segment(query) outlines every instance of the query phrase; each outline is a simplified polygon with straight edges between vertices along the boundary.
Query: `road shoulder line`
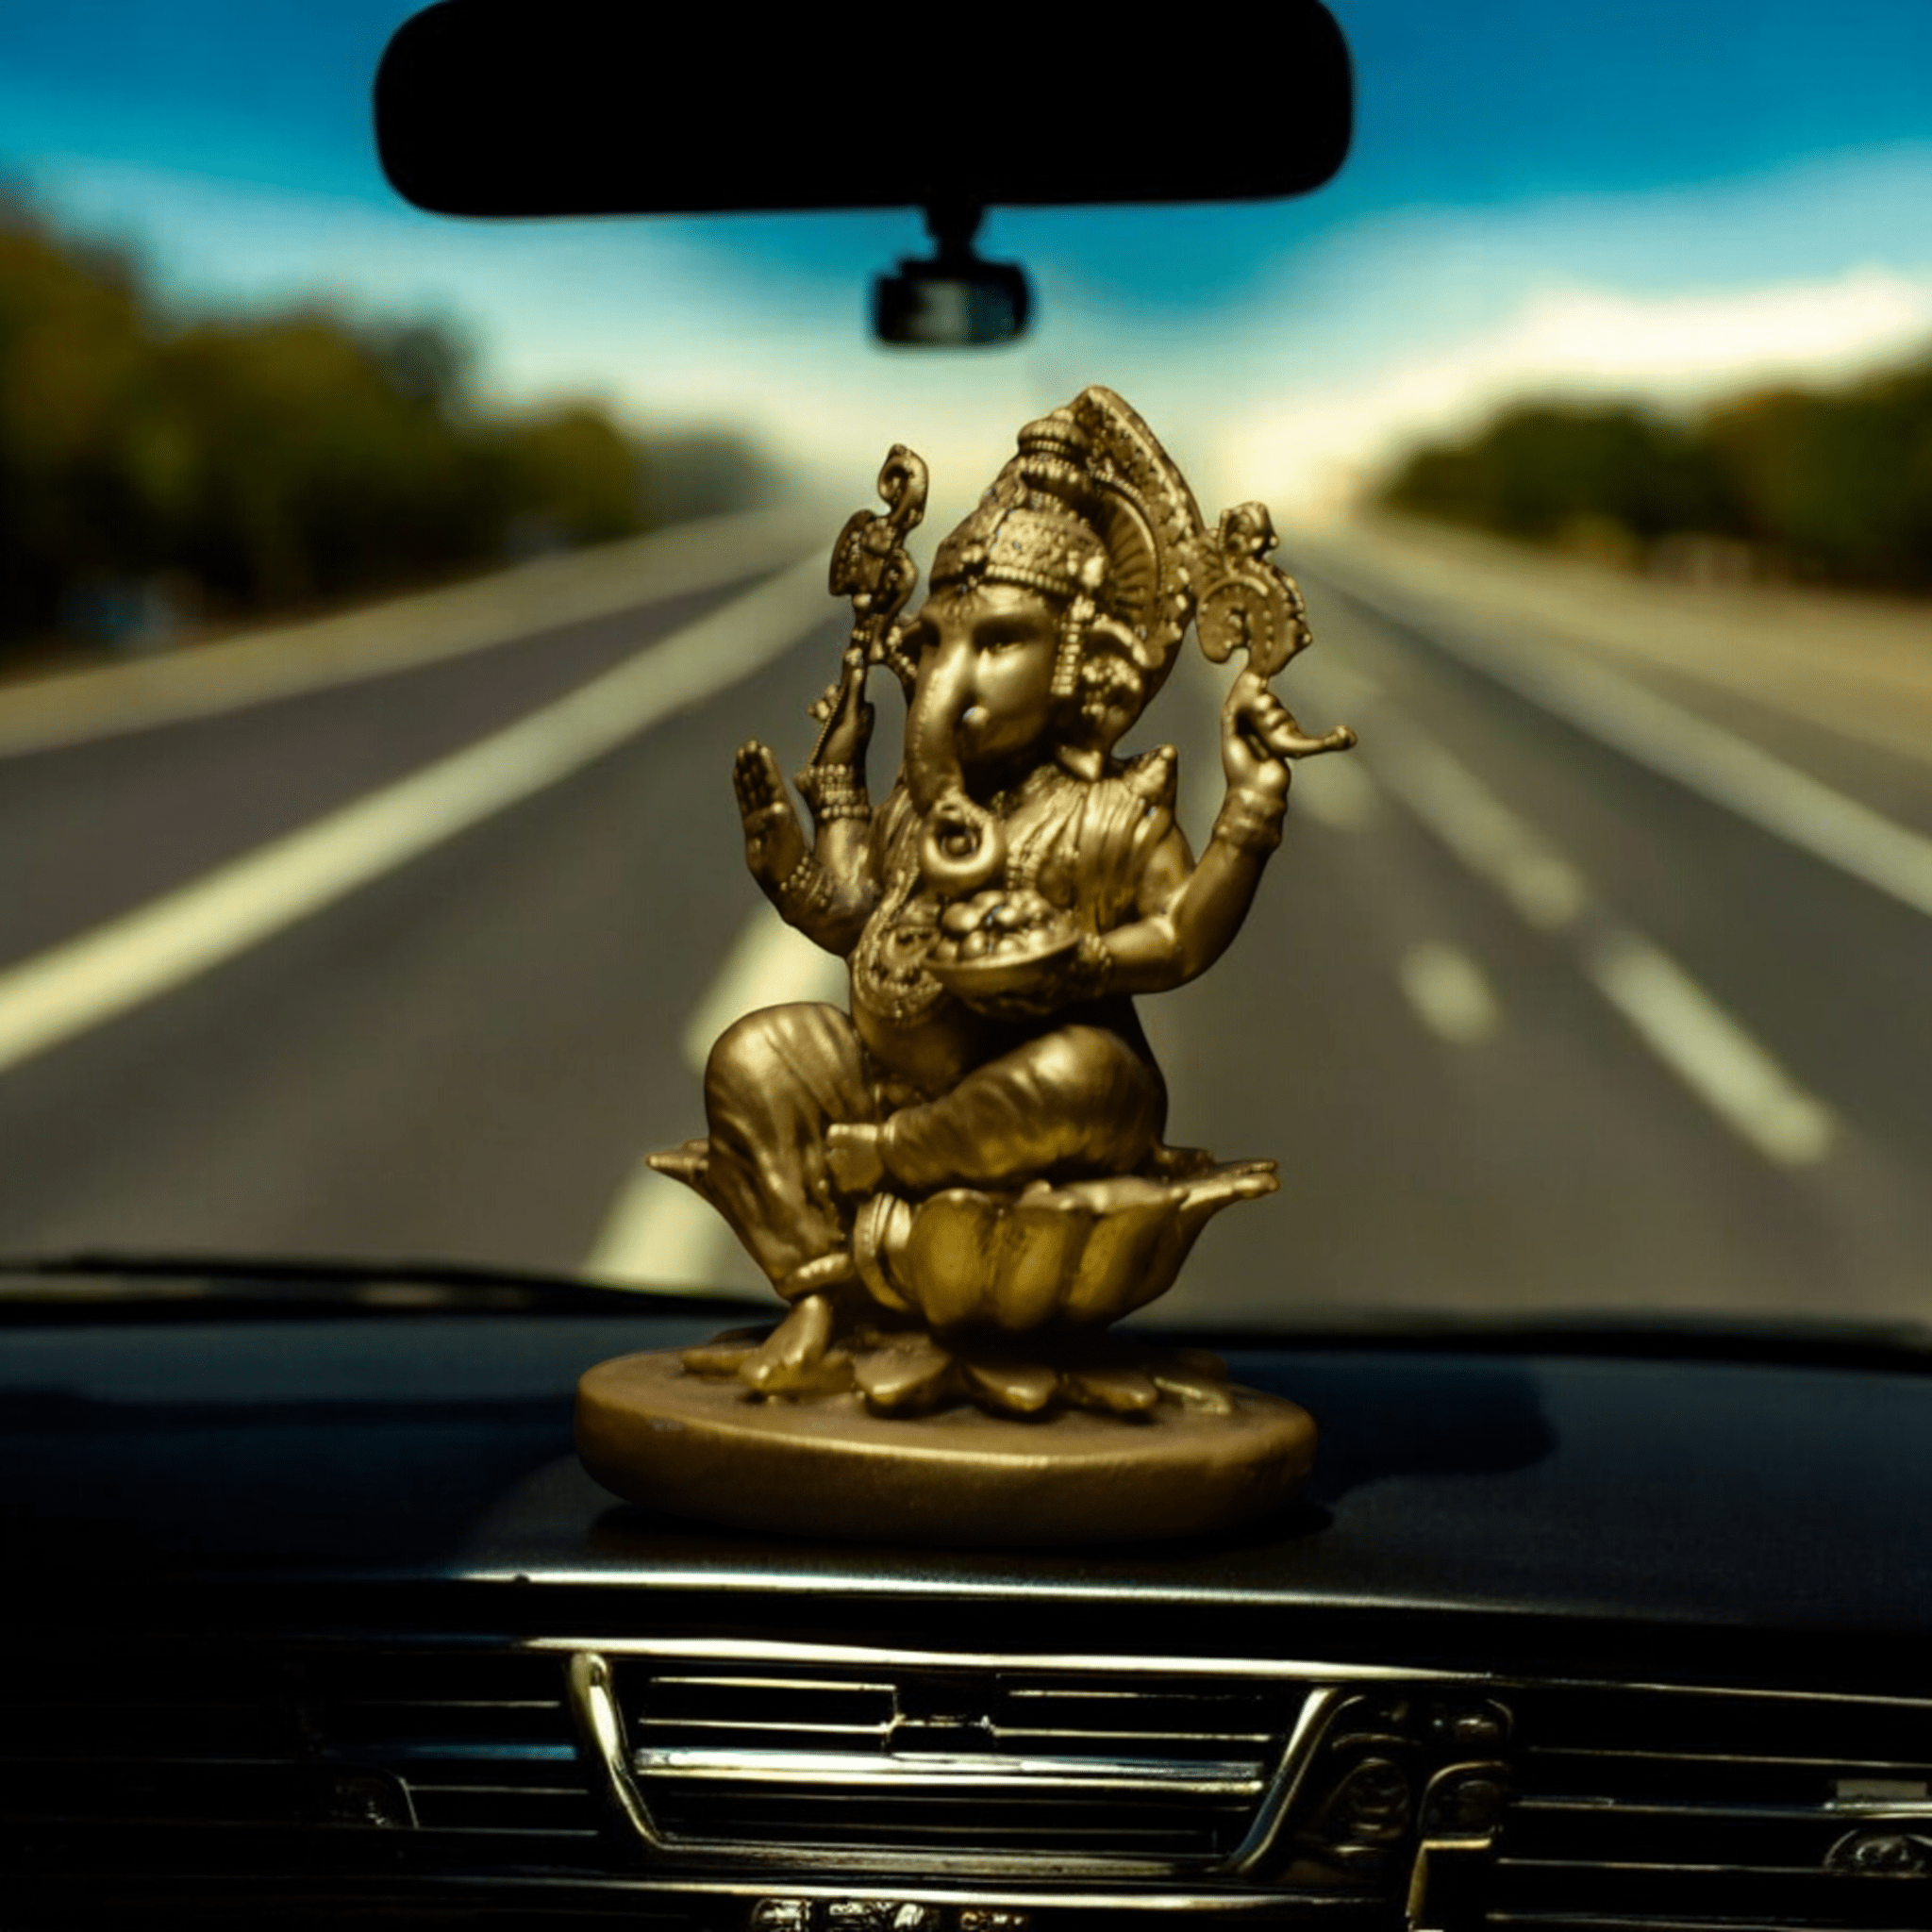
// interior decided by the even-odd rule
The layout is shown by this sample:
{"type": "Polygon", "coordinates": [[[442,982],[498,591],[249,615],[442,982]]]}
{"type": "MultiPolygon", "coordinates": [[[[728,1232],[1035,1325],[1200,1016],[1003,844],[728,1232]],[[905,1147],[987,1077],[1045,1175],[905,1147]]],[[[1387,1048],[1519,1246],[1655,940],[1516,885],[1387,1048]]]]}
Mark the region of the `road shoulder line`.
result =
{"type": "Polygon", "coordinates": [[[811,546],[808,523],[799,512],[777,509],[710,519],[344,612],[115,664],[92,666],[0,689],[0,758],[62,747],[406,671],[512,641],[529,634],[742,581],[790,563],[811,546]]]}
{"type": "Polygon", "coordinates": [[[643,731],[725,689],[771,660],[831,614],[821,561],[814,558],[776,575],[518,722],[94,929],[0,973],[0,1074],[179,986],[508,808],[564,779],[643,731]]]}
{"type": "MultiPolygon", "coordinates": [[[[1793,1168],[1825,1160],[1839,1140],[1840,1123],[1829,1106],[1807,1090],[1755,1035],[1672,956],[1601,906],[1580,870],[1477,776],[1386,699],[1360,690],[1350,708],[1365,713],[1389,755],[1380,783],[1470,874],[1491,887],[1533,929],[1566,945],[1594,991],[1614,1009],[1661,1065],[1736,1136],[1772,1163],[1793,1168]]],[[[1405,993],[1425,1023],[1444,1038],[1463,1044],[1486,1036],[1480,999],[1460,969],[1424,954],[1422,981],[1413,952],[1398,971],[1405,993]]],[[[1345,691],[1353,680],[1347,670],[1331,667],[1330,680],[1345,691]]]]}
{"type": "Polygon", "coordinates": [[[1521,645],[1475,636],[1460,625],[1420,621],[1404,594],[1386,600],[1343,574],[1335,580],[1344,594],[1630,758],[1921,914],[1932,917],[1932,841],[1757,746],[1657,696],[1605,666],[1546,654],[1537,656],[1521,645]]]}

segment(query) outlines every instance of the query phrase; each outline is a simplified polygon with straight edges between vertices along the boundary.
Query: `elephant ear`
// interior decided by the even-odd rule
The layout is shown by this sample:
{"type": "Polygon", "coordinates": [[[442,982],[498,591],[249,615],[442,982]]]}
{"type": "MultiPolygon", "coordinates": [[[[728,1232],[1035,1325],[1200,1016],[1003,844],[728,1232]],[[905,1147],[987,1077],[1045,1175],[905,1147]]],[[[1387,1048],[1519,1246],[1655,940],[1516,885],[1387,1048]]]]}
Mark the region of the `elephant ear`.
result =
{"type": "Polygon", "coordinates": [[[1252,501],[1224,512],[1218,531],[1202,532],[1191,555],[1191,577],[1196,591],[1198,633],[1204,653],[1215,663],[1225,662],[1237,646],[1246,649],[1249,668],[1270,678],[1311,640],[1299,586],[1268,558],[1278,541],[1266,507],[1252,501]]]}
{"type": "Polygon", "coordinates": [[[1205,532],[1199,508],[1187,482],[1142,419],[1115,391],[1094,385],[1076,397],[1071,410],[1091,444],[1086,468],[1095,499],[1091,517],[1108,548],[1108,609],[1133,632],[1149,699],[1164,682],[1194,609],[1193,558],[1205,532]]]}

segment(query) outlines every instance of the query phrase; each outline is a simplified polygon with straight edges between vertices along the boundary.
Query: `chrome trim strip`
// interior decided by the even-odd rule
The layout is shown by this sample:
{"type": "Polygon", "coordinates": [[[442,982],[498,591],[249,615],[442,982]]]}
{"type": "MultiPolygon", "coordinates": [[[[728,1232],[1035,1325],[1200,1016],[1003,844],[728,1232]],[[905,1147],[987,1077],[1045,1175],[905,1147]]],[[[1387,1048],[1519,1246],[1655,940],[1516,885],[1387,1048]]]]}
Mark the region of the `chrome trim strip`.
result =
{"type": "MultiPolygon", "coordinates": [[[[759,1898],[774,1894],[816,1901],[868,1901],[1031,1910],[1063,1910],[1218,1914],[1225,1916],[1266,1914],[1278,1925],[1286,1909],[1313,1923],[1329,1911],[1360,1923],[1360,1900],[1285,1890],[1231,1891],[1116,1890],[1070,1888],[1057,1890],[978,1884],[968,1888],[916,1882],[901,1885],[767,1877],[659,1876],[653,1874],[589,1881],[598,1890],[711,1898],[759,1898]]],[[[458,1874],[436,1882],[470,1889],[538,1890],[553,1894],[559,1889],[555,1876],[512,1874],[479,1879],[458,1874]]]]}
{"type": "Polygon", "coordinates": [[[635,1843],[653,1854],[663,1851],[664,1842],[628,1770],[628,1748],[607,1659],[592,1651],[574,1655],[568,1661],[566,1701],[586,1766],[600,1768],[603,1774],[594,1793],[602,1802],[608,1824],[627,1828],[635,1843]]]}
{"type": "Polygon", "coordinates": [[[1311,1686],[1293,1727],[1284,1745],[1275,1774],[1257,1807],[1246,1836],[1225,1861],[1214,1869],[1233,1874],[1247,1874],[1270,1854],[1343,1697],[1342,1690],[1332,1686],[1311,1686]]]}
{"type": "Polygon", "coordinates": [[[1618,1817],[1707,1820],[1739,1820],[1750,1823],[1897,1822],[1907,1824],[1932,1817],[1932,1804],[1924,1801],[1851,1803],[1828,1799],[1817,1805],[1724,1803],[1700,1804],[1693,1801],[1609,1800],[1592,1796],[1567,1797],[1523,1797],[1514,1801],[1513,1810],[1532,1815],[1601,1816],[1612,1807],[1618,1817]]]}
{"type": "Polygon", "coordinates": [[[1130,1655],[944,1652],[845,1645],[694,1638],[600,1638],[586,1636],[525,1638],[511,1647],[522,1652],[598,1653],[608,1657],[653,1657],[728,1662],[807,1664],[970,1671],[1042,1672],[1065,1671],[1151,1675],[1222,1675],[1311,1681],[1490,1684],[1500,1682],[1493,1674],[1375,1665],[1319,1663],[1246,1658],[1156,1657],[1130,1655]]]}
{"type": "MultiPolygon", "coordinates": [[[[830,1870],[861,1874],[903,1870],[910,1855],[903,1850],[873,1852],[852,1847],[779,1846],[708,1839],[689,1842],[669,1837],[657,1825],[636,1779],[623,1715],[616,1699],[608,1657],[600,1649],[571,1653],[567,1665],[567,1702],[584,1757],[602,1773],[598,1790],[609,1821],[628,1829],[637,1846],[655,1858],[721,1859],[794,1871],[830,1870]]],[[[1203,1877],[1241,1870],[1272,1843],[1340,1690],[1311,1685],[1247,1834],[1232,1857],[1135,1858],[1130,1856],[1031,1855],[1024,1853],[953,1853],[924,1849],[915,1856],[920,1868],[941,1874],[978,1874],[1049,1871],[1073,1876],[1203,1877]]],[[[850,1650],[830,1646],[730,1644],[730,1652],[763,1661],[781,1650],[788,1659],[807,1657],[872,1662],[919,1661],[935,1654],[850,1650]]],[[[996,1657],[947,1659],[954,1668],[1010,1670],[1069,1666],[996,1657]]],[[[689,1655],[688,1648],[632,1639],[608,1647],[618,1656],[689,1655]]],[[[1184,1674],[1243,1675],[1218,1662],[1184,1674]]],[[[1147,1674],[1173,1668],[1157,1659],[1132,1659],[1147,1674]]],[[[554,1650],[558,1640],[533,1640],[521,1648],[554,1650]]],[[[1114,1659],[1088,1664],[1089,1669],[1113,1669],[1114,1659]]],[[[749,1757],[744,1775],[758,1774],[756,1757],[749,1757]]]]}
{"type": "MultiPolygon", "coordinates": [[[[936,1652],[844,1645],[704,1639],[561,1637],[521,1638],[505,1647],[516,1653],[597,1651],[610,1657],[657,1656],[722,1661],[856,1664],[946,1669],[1060,1670],[1184,1675],[1221,1674],[1322,1683],[1391,1682],[1490,1686],[1501,1690],[1560,1690],[1874,1706],[1932,1710],[1932,1695],[1827,1689],[1817,1690],[1546,1675],[1525,1677],[1475,1669],[1457,1671],[1418,1666],[1348,1663],[1303,1659],[1160,1657],[1124,1655],[936,1652]]],[[[1084,1601],[1073,1594],[1062,1602],[1084,1601]]]]}
{"type": "Polygon", "coordinates": [[[1632,1693],[1735,1699],[1873,1706],[1924,1710],[1932,1709],[1932,1695],[1835,1690],[1804,1690],[1682,1682],[1620,1681],[1614,1679],[1557,1676],[1516,1678],[1496,1676],[1488,1679],[1499,1689],[1511,1690],[1597,1691],[1624,1695],[1632,1693]]]}

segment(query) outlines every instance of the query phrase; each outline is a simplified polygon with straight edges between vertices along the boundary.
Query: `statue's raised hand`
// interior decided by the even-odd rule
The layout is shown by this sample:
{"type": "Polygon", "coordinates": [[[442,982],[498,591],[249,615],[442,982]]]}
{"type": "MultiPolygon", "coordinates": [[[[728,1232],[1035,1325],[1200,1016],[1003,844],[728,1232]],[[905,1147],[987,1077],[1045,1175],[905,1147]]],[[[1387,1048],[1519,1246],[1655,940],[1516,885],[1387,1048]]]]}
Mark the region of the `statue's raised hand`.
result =
{"type": "Polygon", "coordinates": [[[745,836],[747,865],[774,901],[806,855],[806,843],[775,758],[767,747],[754,741],[742,745],[734,758],[733,779],[745,836]]]}
{"type": "Polygon", "coordinates": [[[1354,730],[1340,725],[1318,737],[1306,732],[1258,672],[1246,668],[1236,680],[1224,708],[1222,723],[1222,751],[1224,769],[1229,790],[1285,796],[1289,781],[1288,760],[1351,747],[1357,741],[1354,730]]]}

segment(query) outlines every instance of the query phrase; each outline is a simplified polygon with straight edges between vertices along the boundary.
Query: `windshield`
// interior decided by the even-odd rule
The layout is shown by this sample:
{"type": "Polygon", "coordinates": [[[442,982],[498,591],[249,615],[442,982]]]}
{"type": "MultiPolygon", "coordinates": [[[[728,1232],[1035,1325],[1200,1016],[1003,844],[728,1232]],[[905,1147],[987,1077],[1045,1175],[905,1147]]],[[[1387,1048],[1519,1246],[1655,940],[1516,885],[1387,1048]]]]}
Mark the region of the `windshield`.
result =
{"type": "MultiPolygon", "coordinates": [[[[1308,729],[1353,724],[1360,748],[1297,769],[1287,832],[1240,940],[1209,976],[1140,1004],[1170,1095],[1168,1141],[1281,1160],[1281,1195],[1216,1223],[1160,1315],[1259,1327],[1400,1312],[1917,1317],[1932,1255],[1932,13],[1908,0],[1572,6],[1331,0],[1357,64],[1355,147],[1327,188],[1265,207],[992,212],[979,245],[1033,278],[1034,327],[998,350],[890,350],[867,336],[870,279],[924,244],[909,212],[495,225],[440,221],[400,205],[375,162],[367,88],[407,1],[68,0],[0,12],[0,1252],[417,1259],[756,1292],[764,1279],[707,1204],[641,1160],[705,1129],[700,1076],[712,1039],[752,1008],[843,997],[845,965],[780,924],[747,874],[729,767],[748,736],[802,765],[846,630],[824,592],[824,556],[897,441],[932,466],[923,564],[1010,454],[1020,425],[1103,382],[1145,416],[1214,515],[1250,498],[1271,506],[1318,641],[1279,685],[1308,729]]],[[[1230,675],[1191,649],[1124,751],[1178,747],[1180,822],[1198,851],[1221,798],[1216,715],[1230,675]]],[[[900,754],[897,693],[876,686],[875,794],[900,754]]],[[[1244,112],[1295,111],[1260,42],[1244,112]]]]}

